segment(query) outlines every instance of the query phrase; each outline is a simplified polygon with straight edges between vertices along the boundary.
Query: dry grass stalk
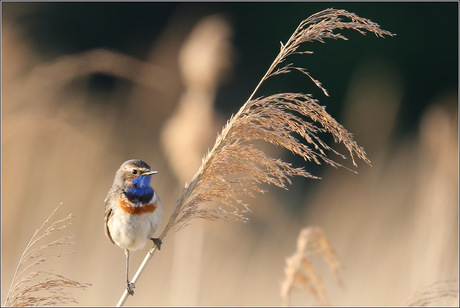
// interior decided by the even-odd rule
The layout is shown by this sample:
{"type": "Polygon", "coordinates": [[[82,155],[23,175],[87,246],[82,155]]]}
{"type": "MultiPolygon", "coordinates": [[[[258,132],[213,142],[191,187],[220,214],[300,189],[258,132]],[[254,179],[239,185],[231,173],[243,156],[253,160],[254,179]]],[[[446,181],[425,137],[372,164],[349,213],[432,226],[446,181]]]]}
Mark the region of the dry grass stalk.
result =
{"type": "Polygon", "coordinates": [[[70,303],[77,303],[76,299],[69,293],[66,288],[79,288],[84,289],[91,284],[78,282],[54,273],[50,270],[45,271],[36,267],[53,258],[61,257],[70,254],[68,253],[48,255],[49,250],[54,247],[64,245],[72,245],[76,243],[70,241],[74,236],[65,236],[39,246],[39,242],[54,234],[58,231],[63,230],[71,223],[72,214],[62,219],[55,221],[44,230],[50,219],[62,204],[61,202],[40,227],[36,230],[20,258],[5,301],[4,306],[33,306],[60,305],[70,303]]]}
{"type": "Polygon", "coordinates": [[[322,281],[311,262],[310,259],[312,253],[319,252],[332,270],[337,281],[341,285],[339,273],[341,266],[336,254],[329,242],[322,231],[320,227],[309,227],[301,230],[297,240],[297,250],[293,255],[286,259],[285,276],[281,289],[281,294],[285,305],[289,305],[290,300],[290,296],[293,290],[297,288],[305,290],[313,296],[318,303],[323,304],[327,304],[327,298],[322,281]]]}
{"type": "Polygon", "coordinates": [[[253,195],[257,192],[262,192],[259,183],[273,184],[286,189],[286,183],[290,183],[289,178],[295,175],[316,178],[302,168],[295,168],[289,163],[269,157],[249,142],[256,140],[263,140],[285,148],[309,161],[313,161],[318,164],[324,162],[335,167],[342,165],[327,157],[326,152],[331,151],[343,159],[345,156],[332,149],[319,138],[318,134],[326,132],[331,134],[336,142],[344,143],[356,167],[354,155],[370,164],[363,149],[358,145],[349,132],[326,112],[325,107],[320,105],[311,95],[298,93],[281,93],[262,98],[252,99],[263,82],[273,76],[297,70],[306,74],[327,94],[319,82],[304,69],[291,64],[283,65],[288,56],[295,54],[312,53],[298,50],[302,43],[316,41],[324,42],[324,38],[347,39],[342,34],[332,32],[337,29],[352,29],[364,34],[366,30],[380,37],[393,34],[380,28],[378,24],[343,10],[328,9],[313,15],[301,22],[286,44],[281,44],[281,50],[247,101],[229,121],[217,139],[213,148],[205,157],[198,171],[184,191],[169,222],[162,234],[163,238],[172,226],[177,230],[188,224],[192,218],[247,220],[243,215],[250,208],[239,199],[239,193],[253,195]],[[203,204],[213,200],[220,201],[234,211],[229,212],[222,208],[214,209],[198,207],[203,204]],[[309,146],[303,143],[293,135],[299,134],[309,146]]]}
{"type": "Polygon", "coordinates": [[[453,305],[458,307],[459,303],[459,295],[458,280],[451,280],[449,281],[439,281],[425,288],[420,291],[415,293],[408,302],[408,306],[449,306],[453,305]]]}
{"type": "MultiPolygon", "coordinates": [[[[299,50],[301,43],[317,41],[324,42],[325,38],[346,39],[342,34],[333,32],[337,29],[352,29],[364,34],[366,30],[380,37],[393,34],[380,28],[378,24],[343,10],[328,9],[313,15],[301,22],[285,45],[281,43],[281,50],[247,101],[228,122],[218,137],[214,146],[205,156],[199,169],[192,179],[191,183],[186,186],[167,225],[160,236],[162,240],[171,229],[178,230],[186,226],[195,218],[201,218],[209,220],[226,219],[248,221],[244,214],[250,209],[241,199],[241,195],[254,195],[263,191],[261,184],[266,183],[285,188],[291,177],[296,175],[312,178],[317,178],[303,169],[294,167],[290,163],[267,156],[264,152],[256,148],[251,142],[257,140],[263,140],[286,149],[302,157],[307,161],[312,161],[318,164],[323,162],[336,167],[343,165],[327,157],[326,152],[330,151],[342,158],[346,156],[332,149],[320,139],[319,134],[326,132],[332,134],[335,141],[345,144],[355,166],[354,155],[368,163],[365,152],[356,142],[348,131],[326,112],[325,107],[320,105],[311,95],[298,93],[284,93],[253,99],[260,86],[270,77],[296,70],[306,74],[327,96],[327,90],[303,68],[284,63],[289,56],[296,54],[311,54],[312,52],[299,50]],[[218,201],[226,206],[216,208],[204,207],[212,201],[218,201]],[[303,140],[296,139],[295,134],[299,135],[303,140]]],[[[133,279],[133,284],[156,249],[151,249],[133,279]]],[[[125,292],[118,304],[122,305],[129,293],[125,292]]]]}

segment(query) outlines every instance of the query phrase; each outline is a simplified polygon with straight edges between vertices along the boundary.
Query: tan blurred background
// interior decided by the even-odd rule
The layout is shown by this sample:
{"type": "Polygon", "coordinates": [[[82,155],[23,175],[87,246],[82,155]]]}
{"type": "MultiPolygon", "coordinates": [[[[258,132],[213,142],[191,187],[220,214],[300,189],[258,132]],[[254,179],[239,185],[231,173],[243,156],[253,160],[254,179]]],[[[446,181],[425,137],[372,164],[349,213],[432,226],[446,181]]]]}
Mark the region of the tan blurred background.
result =
{"type": "MultiPolygon", "coordinates": [[[[79,304],[87,306],[115,305],[124,290],[124,252],[105,238],[103,230],[104,199],[119,165],[130,157],[142,159],[161,172],[151,180],[164,205],[164,226],[185,182],[189,181],[226,120],[242,105],[274,57],[280,40],[285,41],[302,19],[329,6],[303,7],[302,17],[283,27],[282,35],[242,28],[238,18],[245,18],[257,5],[248,6],[246,13],[236,14],[236,7],[207,9],[199,6],[149,6],[157,17],[164,9],[163,23],[138,54],[101,44],[70,51],[35,45],[38,38],[30,37],[30,20],[54,10],[49,4],[40,8],[10,3],[3,6],[2,45],[2,304],[20,255],[33,233],[60,202],[64,204],[56,216],[62,218],[73,212],[75,218],[65,234],[76,234],[77,246],[64,248],[77,253],[54,259],[47,266],[72,279],[93,284],[88,290],[74,292],[79,304]],[[268,61],[259,65],[257,52],[247,53],[236,44],[244,36],[260,36],[259,48],[268,54],[268,61]],[[217,105],[223,94],[231,92],[223,104],[217,105]],[[239,80],[245,84],[229,88],[239,80]],[[240,67],[253,61],[254,67],[240,67]],[[243,73],[250,70],[254,80],[243,73]]],[[[312,260],[324,282],[330,305],[344,306],[407,305],[413,294],[437,282],[453,281],[457,296],[441,298],[443,305],[458,305],[458,87],[449,80],[441,80],[445,86],[431,89],[430,95],[421,95],[420,106],[410,105],[411,87],[405,69],[391,52],[378,54],[379,46],[395,44],[406,37],[386,17],[365,15],[373,8],[334,6],[347,9],[381,24],[383,28],[399,34],[376,43],[374,37],[353,36],[349,42],[331,42],[331,48],[343,48],[358,41],[362,58],[347,57],[350,66],[349,79],[335,81],[343,87],[343,99],[334,97],[334,82],[326,83],[321,76],[335,73],[334,60],[327,60],[315,71],[305,67],[332,92],[332,99],[317,96],[367,151],[372,167],[359,162],[358,175],[343,169],[305,167],[322,176],[322,180],[296,178],[289,192],[268,186],[269,193],[248,200],[252,210],[249,223],[199,221],[175,234],[170,233],[137,284],[135,296],[128,299],[127,305],[173,306],[281,306],[280,287],[284,277],[285,259],[294,252],[299,231],[306,226],[321,226],[343,265],[341,275],[344,287],[339,287],[323,260],[313,254],[312,260]],[[368,39],[373,48],[363,49],[368,39]],[[405,118],[412,111],[416,120],[405,118]]],[[[316,305],[314,299],[305,292],[293,292],[292,305],[316,305]]],[[[131,254],[131,277],[145,255],[146,249],[131,254]]],[[[299,164],[304,163],[277,149],[267,148],[270,153],[299,164]]],[[[304,88],[300,91],[316,91],[302,76],[296,76],[304,88]]],[[[307,47],[317,53],[327,50],[329,42],[323,46],[317,44],[307,47]]],[[[277,13],[283,15],[296,8],[292,3],[277,13]]],[[[282,85],[272,81],[274,91],[283,91],[282,85]]],[[[426,78],[449,78],[427,74],[426,78]]]]}

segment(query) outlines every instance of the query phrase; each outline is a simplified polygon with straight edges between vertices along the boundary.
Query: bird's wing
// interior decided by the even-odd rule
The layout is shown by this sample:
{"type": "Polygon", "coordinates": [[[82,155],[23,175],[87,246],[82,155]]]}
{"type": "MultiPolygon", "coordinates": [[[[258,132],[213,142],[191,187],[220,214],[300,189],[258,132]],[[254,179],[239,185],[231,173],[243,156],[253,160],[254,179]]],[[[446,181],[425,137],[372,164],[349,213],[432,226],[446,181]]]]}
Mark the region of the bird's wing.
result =
{"type": "Polygon", "coordinates": [[[115,243],[112,238],[110,234],[110,232],[108,226],[108,222],[110,218],[112,215],[112,210],[110,207],[107,212],[107,210],[106,210],[104,222],[104,226],[105,234],[110,241],[115,244],[115,243]]]}

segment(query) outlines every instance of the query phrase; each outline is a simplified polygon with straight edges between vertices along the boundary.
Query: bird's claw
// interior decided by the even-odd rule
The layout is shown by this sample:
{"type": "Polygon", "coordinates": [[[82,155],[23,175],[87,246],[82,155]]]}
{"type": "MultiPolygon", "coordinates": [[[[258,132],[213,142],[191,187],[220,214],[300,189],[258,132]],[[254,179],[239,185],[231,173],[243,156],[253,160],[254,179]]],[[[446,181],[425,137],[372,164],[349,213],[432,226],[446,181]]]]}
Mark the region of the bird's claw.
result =
{"type": "Polygon", "coordinates": [[[134,283],[127,281],[126,286],[126,288],[129,294],[133,296],[134,294],[134,290],[133,290],[135,287],[134,283]]]}
{"type": "Polygon", "coordinates": [[[162,242],[160,238],[151,238],[151,239],[156,246],[157,246],[158,250],[162,250],[161,249],[162,242]]]}

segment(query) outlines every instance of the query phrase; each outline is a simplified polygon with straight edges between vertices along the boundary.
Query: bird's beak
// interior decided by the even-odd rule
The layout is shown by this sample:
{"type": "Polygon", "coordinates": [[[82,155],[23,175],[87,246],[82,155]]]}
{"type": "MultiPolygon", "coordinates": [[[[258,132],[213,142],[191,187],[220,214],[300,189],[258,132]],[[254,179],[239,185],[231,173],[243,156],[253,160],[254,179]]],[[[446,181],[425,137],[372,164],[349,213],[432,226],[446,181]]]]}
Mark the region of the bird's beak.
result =
{"type": "Polygon", "coordinates": [[[143,175],[152,175],[158,173],[158,171],[152,171],[154,170],[150,171],[148,171],[141,174],[143,175]]]}

